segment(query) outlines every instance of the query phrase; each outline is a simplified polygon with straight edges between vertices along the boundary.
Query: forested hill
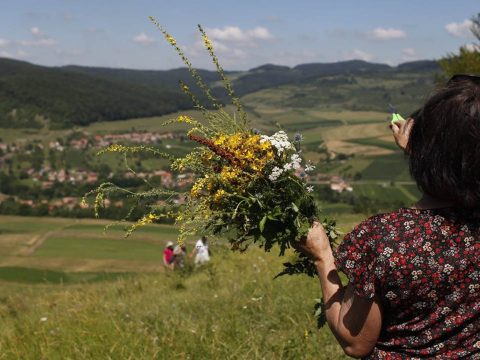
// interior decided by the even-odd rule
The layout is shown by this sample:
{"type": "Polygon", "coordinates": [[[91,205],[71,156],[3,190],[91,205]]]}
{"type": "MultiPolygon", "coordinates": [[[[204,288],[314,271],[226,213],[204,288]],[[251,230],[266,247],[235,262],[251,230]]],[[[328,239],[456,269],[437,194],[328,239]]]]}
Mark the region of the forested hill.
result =
{"type": "Polygon", "coordinates": [[[102,120],[114,120],[134,117],[158,115],[192,107],[189,99],[178,92],[112,79],[106,79],[86,74],[79,73],[60,68],[50,68],[8,59],[0,59],[0,127],[38,127],[43,126],[45,121],[49,121],[52,127],[67,127],[73,125],[83,125],[102,120]]]}
{"type": "MultiPolygon", "coordinates": [[[[41,127],[48,123],[50,127],[68,127],[74,125],[84,125],[98,121],[110,121],[129,118],[161,115],[192,107],[190,99],[179,91],[178,80],[193,84],[188,71],[184,68],[165,71],[118,69],[75,66],[55,67],[45,67],[10,59],[0,58],[0,127],[41,127]]],[[[396,75],[404,72],[413,73],[433,73],[438,70],[438,65],[432,61],[423,61],[406,63],[396,67],[355,60],[343,62],[322,64],[307,64],[291,67],[272,65],[265,65],[243,72],[229,72],[237,93],[241,96],[260,90],[282,85],[307,83],[327,77],[329,82],[337,76],[364,76],[369,74],[396,75]]],[[[214,86],[220,85],[218,76],[214,71],[198,70],[206,82],[214,86]]],[[[226,100],[223,92],[217,86],[213,91],[221,99],[226,100]]]]}

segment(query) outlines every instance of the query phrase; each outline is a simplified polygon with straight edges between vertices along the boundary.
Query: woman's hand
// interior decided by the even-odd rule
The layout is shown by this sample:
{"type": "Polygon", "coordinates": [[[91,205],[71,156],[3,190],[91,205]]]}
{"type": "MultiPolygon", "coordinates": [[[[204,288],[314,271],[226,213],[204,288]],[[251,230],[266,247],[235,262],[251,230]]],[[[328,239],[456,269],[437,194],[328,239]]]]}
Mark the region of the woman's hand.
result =
{"type": "Polygon", "coordinates": [[[298,242],[295,242],[292,244],[295,249],[305,254],[314,262],[321,260],[324,255],[330,251],[331,253],[331,248],[328,237],[326,233],[324,228],[321,223],[315,221],[312,225],[306,237],[305,237],[298,242]]]}
{"type": "Polygon", "coordinates": [[[405,121],[397,121],[391,124],[390,128],[392,131],[395,141],[400,148],[405,152],[408,142],[411,130],[414,123],[414,119],[410,118],[405,121]]]}

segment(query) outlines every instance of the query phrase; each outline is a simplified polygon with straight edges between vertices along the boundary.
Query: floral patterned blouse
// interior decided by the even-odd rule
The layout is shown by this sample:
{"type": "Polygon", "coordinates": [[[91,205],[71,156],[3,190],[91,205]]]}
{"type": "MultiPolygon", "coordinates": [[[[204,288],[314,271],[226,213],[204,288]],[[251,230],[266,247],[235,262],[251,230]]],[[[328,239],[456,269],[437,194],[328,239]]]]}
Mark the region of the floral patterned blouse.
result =
{"type": "Polygon", "coordinates": [[[449,359],[480,359],[480,218],[451,208],[428,210],[403,208],[395,212],[373,216],[360,224],[349,234],[335,251],[335,258],[338,269],[346,274],[357,296],[371,298],[377,293],[381,301],[383,310],[383,321],[381,333],[374,351],[365,359],[407,359],[426,358],[449,359]]]}

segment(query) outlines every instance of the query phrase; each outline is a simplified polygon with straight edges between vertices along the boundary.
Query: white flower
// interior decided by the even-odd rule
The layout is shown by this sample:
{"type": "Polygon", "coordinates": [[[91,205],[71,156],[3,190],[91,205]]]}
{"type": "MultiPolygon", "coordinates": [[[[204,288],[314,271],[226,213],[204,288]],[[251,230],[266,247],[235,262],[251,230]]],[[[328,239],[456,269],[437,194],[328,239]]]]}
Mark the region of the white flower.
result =
{"type": "Polygon", "coordinates": [[[266,141],[269,141],[277,150],[278,155],[280,155],[287,149],[292,149],[294,148],[292,144],[290,143],[288,139],[288,135],[283,131],[279,131],[271,136],[262,135],[261,138],[260,143],[262,143],[266,141]]]}
{"type": "Polygon", "coordinates": [[[47,317],[43,317],[41,318],[40,319],[41,322],[46,322],[48,318],[47,317]]]}
{"type": "Polygon", "coordinates": [[[310,164],[307,164],[305,168],[305,172],[309,172],[314,170],[315,168],[315,166],[310,164]]]}
{"type": "Polygon", "coordinates": [[[313,192],[314,191],[314,187],[312,186],[308,186],[306,189],[308,193],[313,192]]]}
{"type": "Polygon", "coordinates": [[[273,181],[277,180],[280,175],[282,174],[284,170],[280,168],[275,166],[272,170],[272,172],[269,176],[269,178],[272,182],[273,181]]]}
{"type": "Polygon", "coordinates": [[[291,170],[292,166],[292,164],[290,163],[288,163],[284,165],[283,168],[283,169],[287,171],[290,170],[291,170]]]}

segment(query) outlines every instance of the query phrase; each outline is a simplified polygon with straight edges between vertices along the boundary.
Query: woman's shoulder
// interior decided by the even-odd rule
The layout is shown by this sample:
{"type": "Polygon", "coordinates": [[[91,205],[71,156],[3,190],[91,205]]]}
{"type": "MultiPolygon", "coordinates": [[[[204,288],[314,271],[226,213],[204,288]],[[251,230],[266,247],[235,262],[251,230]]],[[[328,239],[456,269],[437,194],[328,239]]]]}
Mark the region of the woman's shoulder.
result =
{"type": "Polygon", "coordinates": [[[400,208],[393,211],[380,213],[369,217],[361,222],[353,228],[351,232],[346,235],[345,239],[368,238],[368,241],[373,244],[376,239],[383,239],[392,232],[396,232],[402,229],[407,229],[425,224],[432,221],[434,214],[414,208],[400,208]]]}
{"type": "Polygon", "coordinates": [[[363,226],[373,227],[376,226],[382,226],[386,224],[390,224],[389,225],[413,221],[424,222],[437,217],[444,217],[448,214],[449,215],[452,213],[450,209],[445,208],[441,209],[422,209],[403,207],[396,210],[388,212],[380,213],[372,216],[364,220],[360,224],[356,225],[360,227],[363,226]]]}
{"type": "Polygon", "coordinates": [[[417,209],[403,208],[394,211],[379,213],[369,217],[361,222],[355,226],[354,230],[359,228],[368,229],[372,229],[385,224],[392,224],[390,223],[414,218],[418,217],[419,213],[418,213],[417,209]]]}

